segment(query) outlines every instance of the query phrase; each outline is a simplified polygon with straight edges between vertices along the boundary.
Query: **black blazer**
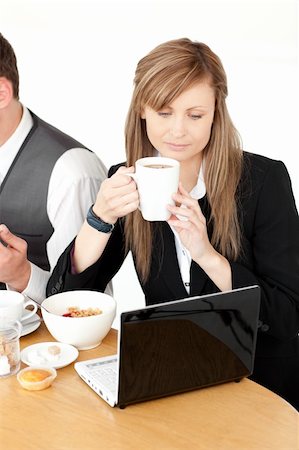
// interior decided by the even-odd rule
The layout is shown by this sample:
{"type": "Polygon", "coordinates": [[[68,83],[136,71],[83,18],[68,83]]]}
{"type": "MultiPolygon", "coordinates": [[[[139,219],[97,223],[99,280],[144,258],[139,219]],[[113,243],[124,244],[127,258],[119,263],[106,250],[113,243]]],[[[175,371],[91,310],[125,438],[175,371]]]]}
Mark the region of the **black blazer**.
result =
{"type": "MultiPolygon", "coordinates": [[[[260,326],[257,343],[257,357],[299,357],[298,331],[299,327],[299,221],[288,173],[283,163],[253,154],[244,152],[244,164],[243,173],[238,190],[238,213],[243,233],[241,254],[237,261],[230,261],[232,273],[233,289],[255,284],[261,286],[260,326]]],[[[123,225],[119,219],[101,258],[93,265],[80,274],[72,275],[70,271],[71,264],[69,255],[72,243],[66,250],[59,260],[48,285],[48,295],[64,290],[79,289],[94,289],[102,291],[121,266],[125,257],[123,225]]],[[[156,222],[151,270],[148,281],[141,284],[147,305],[186,297],[188,295],[182,281],[178,264],[173,233],[166,222],[156,222]]],[[[219,290],[200,267],[192,261],[190,283],[190,296],[215,292],[219,290]]],[[[208,223],[210,209],[206,196],[199,202],[208,223]]],[[[110,177],[119,166],[113,166],[108,173],[110,177]]],[[[212,229],[207,229],[210,236],[212,229]]],[[[130,298],[127,306],[130,308],[130,298]]]]}

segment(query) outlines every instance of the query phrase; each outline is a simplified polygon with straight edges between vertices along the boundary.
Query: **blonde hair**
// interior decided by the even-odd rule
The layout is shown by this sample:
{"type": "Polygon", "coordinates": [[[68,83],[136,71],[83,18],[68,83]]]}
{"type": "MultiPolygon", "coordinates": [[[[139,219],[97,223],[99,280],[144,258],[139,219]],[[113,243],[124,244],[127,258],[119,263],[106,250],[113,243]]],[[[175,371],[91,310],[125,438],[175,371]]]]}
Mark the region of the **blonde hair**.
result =
{"type": "MultiPolygon", "coordinates": [[[[210,222],[212,231],[211,242],[214,247],[227,258],[235,260],[240,252],[241,244],[241,235],[237,212],[237,206],[236,191],[241,175],[243,156],[239,135],[233,125],[228,113],[225,101],[227,94],[227,84],[226,75],[221,62],[217,55],[205,44],[184,38],[167,42],[160,45],[139,61],[134,78],[134,89],[131,104],[128,112],[125,129],[127,163],[130,167],[140,158],[153,155],[155,151],[147,136],[145,120],[140,117],[144,107],[148,106],[157,111],[167,106],[183,92],[198,82],[208,81],[215,94],[215,110],[210,139],[204,151],[205,163],[205,181],[208,201],[211,208],[210,222]]],[[[137,270],[142,280],[146,281],[149,275],[152,250],[153,224],[144,220],[138,210],[126,217],[125,224],[126,246],[131,249],[135,257],[137,270]]]]}

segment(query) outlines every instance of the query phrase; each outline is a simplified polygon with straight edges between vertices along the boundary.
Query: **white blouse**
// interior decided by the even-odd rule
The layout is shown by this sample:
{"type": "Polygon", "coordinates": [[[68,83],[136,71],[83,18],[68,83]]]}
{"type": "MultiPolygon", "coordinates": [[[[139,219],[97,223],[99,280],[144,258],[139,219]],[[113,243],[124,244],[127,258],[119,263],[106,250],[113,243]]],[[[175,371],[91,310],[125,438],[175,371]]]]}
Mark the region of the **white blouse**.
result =
{"type": "MultiPolygon", "coordinates": [[[[190,293],[190,276],[191,258],[190,253],[182,244],[178,234],[172,226],[171,228],[175,237],[175,243],[178,262],[183,283],[188,294],[190,293]]],[[[191,197],[198,200],[204,197],[205,193],[206,193],[206,189],[204,181],[204,161],[202,162],[196,186],[192,189],[190,193],[191,197]]]]}

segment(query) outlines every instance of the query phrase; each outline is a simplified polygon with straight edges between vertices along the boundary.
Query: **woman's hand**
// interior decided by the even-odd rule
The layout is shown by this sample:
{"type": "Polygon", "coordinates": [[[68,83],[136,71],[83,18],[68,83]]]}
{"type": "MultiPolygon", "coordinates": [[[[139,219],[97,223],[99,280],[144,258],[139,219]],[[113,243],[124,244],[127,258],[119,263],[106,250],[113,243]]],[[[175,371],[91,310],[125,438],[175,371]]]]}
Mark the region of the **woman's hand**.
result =
{"type": "Polygon", "coordinates": [[[215,251],[210,242],[207,233],[206,220],[201,210],[197,200],[192,198],[188,192],[183,187],[180,182],[178,193],[174,194],[173,197],[174,201],[181,206],[173,206],[169,205],[168,208],[172,215],[168,222],[177,232],[183,245],[190,253],[193,260],[199,263],[204,257],[208,256],[215,251]]]}
{"type": "Polygon", "coordinates": [[[134,172],[134,167],[120,167],[115,174],[103,181],[97,196],[96,201],[93,207],[94,213],[104,221],[111,224],[114,224],[118,218],[125,216],[138,208],[139,204],[139,196],[135,182],[132,178],[125,174],[134,172]]]}
{"type": "Polygon", "coordinates": [[[177,232],[183,245],[189,252],[193,261],[194,261],[200,266],[219,289],[223,291],[232,289],[232,281],[230,264],[227,259],[216,251],[209,241],[206,224],[206,220],[201,210],[197,200],[192,198],[180,183],[178,192],[172,196],[176,203],[181,205],[180,207],[176,206],[167,206],[172,215],[168,222],[177,232]]]}
{"type": "MultiPolygon", "coordinates": [[[[110,224],[114,224],[118,219],[137,209],[139,202],[139,197],[136,185],[134,180],[126,174],[134,171],[133,167],[128,168],[124,167],[120,167],[115,174],[103,181],[99,190],[93,209],[94,213],[103,221],[110,224]]],[[[72,261],[73,267],[77,273],[81,273],[88,267],[95,263],[101,256],[112,234],[99,232],[91,226],[85,221],[82,226],[80,231],[77,236],[72,261]]]]}

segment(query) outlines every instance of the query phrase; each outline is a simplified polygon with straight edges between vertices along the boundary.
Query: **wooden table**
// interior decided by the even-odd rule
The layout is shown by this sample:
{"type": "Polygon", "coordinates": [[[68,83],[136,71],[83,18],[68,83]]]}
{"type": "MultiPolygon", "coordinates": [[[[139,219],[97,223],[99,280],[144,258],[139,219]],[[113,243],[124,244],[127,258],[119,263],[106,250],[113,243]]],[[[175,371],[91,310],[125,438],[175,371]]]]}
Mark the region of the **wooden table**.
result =
{"type": "MultiPolygon", "coordinates": [[[[57,370],[58,375],[51,388],[36,392],[23,390],[16,380],[16,376],[0,379],[0,448],[4,450],[61,450],[76,449],[80,450],[103,449],[211,449],[215,450],[238,449],[265,449],[294,450],[299,448],[298,433],[298,413],[286,402],[268,390],[245,378],[239,383],[233,382],[182,394],[129,406],[123,410],[112,408],[96,395],[79,377],[71,365],[57,370]]],[[[82,360],[115,353],[117,332],[112,329],[100,347],[91,350],[81,351],[78,360],[82,360]]],[[[37,342],[53,341],[43,323],[37,331],[20,339],[22,348],[37,342]]]]}

